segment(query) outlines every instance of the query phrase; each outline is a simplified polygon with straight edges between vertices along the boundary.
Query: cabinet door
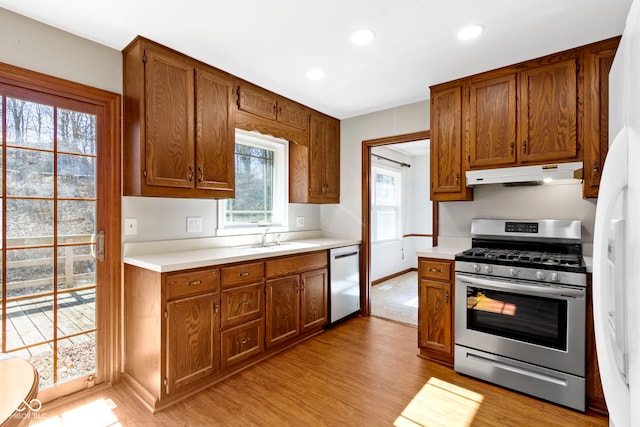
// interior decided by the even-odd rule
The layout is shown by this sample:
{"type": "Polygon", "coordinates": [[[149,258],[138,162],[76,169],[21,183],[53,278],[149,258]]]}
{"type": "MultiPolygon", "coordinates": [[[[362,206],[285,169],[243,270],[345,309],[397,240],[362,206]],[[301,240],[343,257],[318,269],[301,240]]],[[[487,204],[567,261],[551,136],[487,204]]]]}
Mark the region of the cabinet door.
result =
{"type": "Polygon", "coordinates": [[[320,327],[326,324],[327,320],[327,309],[328,281],[327,268],[306,272],[301,274],[301,332],[303,333],[311,329],[320,327]]]}
{"type": "Polygon", "coordinates": [[[276,120],[277,104],[277,100],[276,95],[257,87],[242,83],[238,89],[238,109],[271,120],[276,120]]]}
{"type": "Polygon", "coordinates": [[[339,163],[340,159],[339,150],[339,123],[334,119],[315,114],[311,118],[311,122],[309,158],[309,191],[310,201],[314,203],[339,203],[339,163]]]}
{"type": "Polygon", "coordinates": [[[516,130],[516,103],[517,99],[515,74],[488,79],[474,79],[470,81],[468,98],[469,106],[469,159],[470,167],[505,166],[514,164],[516,160],[515,143],[517,137],[516,130]]]}
{"type": "Polygon", "coordinates": [[[277,102],[277,121],[284,124],[297,128],[304,131],[307,131],[309,127],[309,110],[297,104],[287,100],[279,98],[277,102]]]}
{"type": "Polygon", "coordinates": [[[194,158],[194,67],[179,56],[167,51],[162,52],[149,48],[145,50],[145,123],[146,136],[144,173],[147,185],[186,188],[193,188],[195,175],[194,158]]]}
{"type": "Polygon", "coordinates": [[[472,194],[471,190],[466,187],[462,159],[462,152],[463,148],[462,139],[462,83],[431,90],[431,199],[439,201],[452,200],[471,200],[472,194]]]}
{"type": "Polygon", "coordinates": [[[217,372],[220,367],[218,333],[218,292],[193,297],[181,299],[167,303],[166,316],[166,393],[169,394],[181,389],[184,385],[217,372]]]}
{"type": "Polygon", "coordinates": [[[449,355],[453,354],[452,337],[452,323],[451,319],[452,311],[451,285],[448,283],[433,281],[425,279],[420,279],[419,284],[419,304],[420,308],[419,317],[419,345],[424,348],[432,350],[449,355]]]}
{"type": "Polygon", "coordinates": [[[584,159],[584,174],[583,197],[597,197],[598,193],[601,175],[608,150],[609,86],[609,73],[616,51],[619,39],[616,38],[588,52],[586,61],[585,76],[586,91],[584,137],[585,142],[584,159]]]}
{"type": "Polygon", "coordinates": [[[535,67],[520,73],[519,90],[520,94],[519,149],[518,157],[520,163],[542,163],[577,159],[578,153],[578,57],[574,57],[552,64],[535,67]]]}
{"type": "Polygon", "coordinates": [[[272,347],[298,335],[300,330],[300,280],[299,275],[293,275],[266,281],[266,344],[267,348],[272,347]]]}
{"type": "Polygon", "coordinates": [[[233,97],[234,81],[225,74],[197,69],[195,74],[196,118],[196,134],[195,138],[196,156],[196,187],[202,189],[217,190],[221,192],[220,197],[230,198],[234,197],[235,165],[235,110],[233,104],[233,97]]]}

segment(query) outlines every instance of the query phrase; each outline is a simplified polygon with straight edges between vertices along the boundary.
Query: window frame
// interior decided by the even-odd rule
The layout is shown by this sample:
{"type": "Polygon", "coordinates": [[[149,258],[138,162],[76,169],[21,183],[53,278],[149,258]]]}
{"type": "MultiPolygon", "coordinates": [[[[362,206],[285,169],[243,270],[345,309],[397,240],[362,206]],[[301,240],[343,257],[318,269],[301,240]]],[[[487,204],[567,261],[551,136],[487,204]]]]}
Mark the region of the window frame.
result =
{"type": "MultiPolygon", "coordinates": [[[[227,199],[218,200],[217,229],[216,235],[227,235],[250,234],[268,227],[272,231],[288,231],[288,213],[289,187],[288,183],[289,171],[288,158],[289,152],[288,141],[268,135],[253,131],[247,131],[240,129],[235,130],[235,143],[274,151],[273,166],[273,185],[272,222],[242,223],[230,223],[225,221],[227,209],[227,199]]],[[[234,163],[235,161],[235,149],[234,151],[234,163]]]]}
{"type": "Polygon", "coordinates": [[[373,184],[371,194],[371,216],[370,237],[372,244],[381,244],[401,241],[403,237],[404,214],[405,210],[404,206],[405,200],[406,175],[403,169],[388,166],[378,162],[373,162],[371,166],[371,181],[373,184]],[[399,183],[393,187],[398,186],[397,197],[397,203],[393,204],[379,204],[376,195],[376,188],[377,184],[376,175],[381,172],[386,175],[397,177],[399,183]],[[382,239],[378,239],[378,222],[377,211],[390,208],[395,209],[396,213],[395,238],[382,239]]]}

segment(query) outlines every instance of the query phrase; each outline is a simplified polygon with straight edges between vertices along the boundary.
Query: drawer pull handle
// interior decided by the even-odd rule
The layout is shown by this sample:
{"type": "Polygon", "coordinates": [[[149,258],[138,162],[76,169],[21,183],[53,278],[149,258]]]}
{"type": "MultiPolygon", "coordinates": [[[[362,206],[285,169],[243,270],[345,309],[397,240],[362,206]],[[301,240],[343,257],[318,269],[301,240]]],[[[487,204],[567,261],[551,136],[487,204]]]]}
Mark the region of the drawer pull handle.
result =
{"type": "Polygon", "coordinates": [[[443,271],[442,269],[428,268],[427,267],[427,271],[433,272],[437,272],[442,273],[443,271]]]}
{"type": "Polygon", "coordinates": [[[202,284],[202,280],[196,280],[188,282],[187,286],[196,286],[202,284]]]}
{"type": "Polygon", "coordinates": [[[245,344],[251,341],[251,338],[246,338],[242,340],[237,343],[241,345],[244,344],[245,344]]]}
{"type": "Polygon", "coordinates": [[[251,274],[251,272],[241,272],[243,273],[239,273],[240,278],[241,277],[246,276],[250,276],[251,274]]]}
{"type": "Polygon", "coordinates": [[[249,300],[245,301],[243,301],[238,303],[238,306],[243,305],[248,305],[252,302],[249,300]]]}

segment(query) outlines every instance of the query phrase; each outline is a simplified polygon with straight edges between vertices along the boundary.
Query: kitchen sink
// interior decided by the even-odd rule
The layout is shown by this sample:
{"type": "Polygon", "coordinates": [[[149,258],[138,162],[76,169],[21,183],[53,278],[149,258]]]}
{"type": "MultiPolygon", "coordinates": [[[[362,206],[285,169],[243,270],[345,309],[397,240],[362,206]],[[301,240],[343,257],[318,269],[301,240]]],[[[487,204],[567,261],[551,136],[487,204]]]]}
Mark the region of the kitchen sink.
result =
{"type": "Polygon", "coordinates": [[[317,244],[302,242],[281,242],[280,244],[272,243],[267,243],[266,245],[258,244],[244,246],[240,246],[237,248],[258,253],[263,252],[273,252],[289,250],[305,249],[312,248],[320,246],[317,244]]]}

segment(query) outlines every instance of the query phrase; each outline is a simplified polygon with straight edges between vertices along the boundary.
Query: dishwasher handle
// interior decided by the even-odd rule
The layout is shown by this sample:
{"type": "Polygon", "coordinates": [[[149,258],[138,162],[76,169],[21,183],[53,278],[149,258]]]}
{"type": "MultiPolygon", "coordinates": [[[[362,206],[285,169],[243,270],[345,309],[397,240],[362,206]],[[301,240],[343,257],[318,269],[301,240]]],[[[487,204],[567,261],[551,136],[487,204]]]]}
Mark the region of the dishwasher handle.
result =
{"type": "Polygon", "coordinates": [[[353,256],[357,256],[359,253],[358,251],[354,251],[352,252],[345,253],[341,254],[338,254],[333,256],[333,259],[339,259],[353,256]]]}

